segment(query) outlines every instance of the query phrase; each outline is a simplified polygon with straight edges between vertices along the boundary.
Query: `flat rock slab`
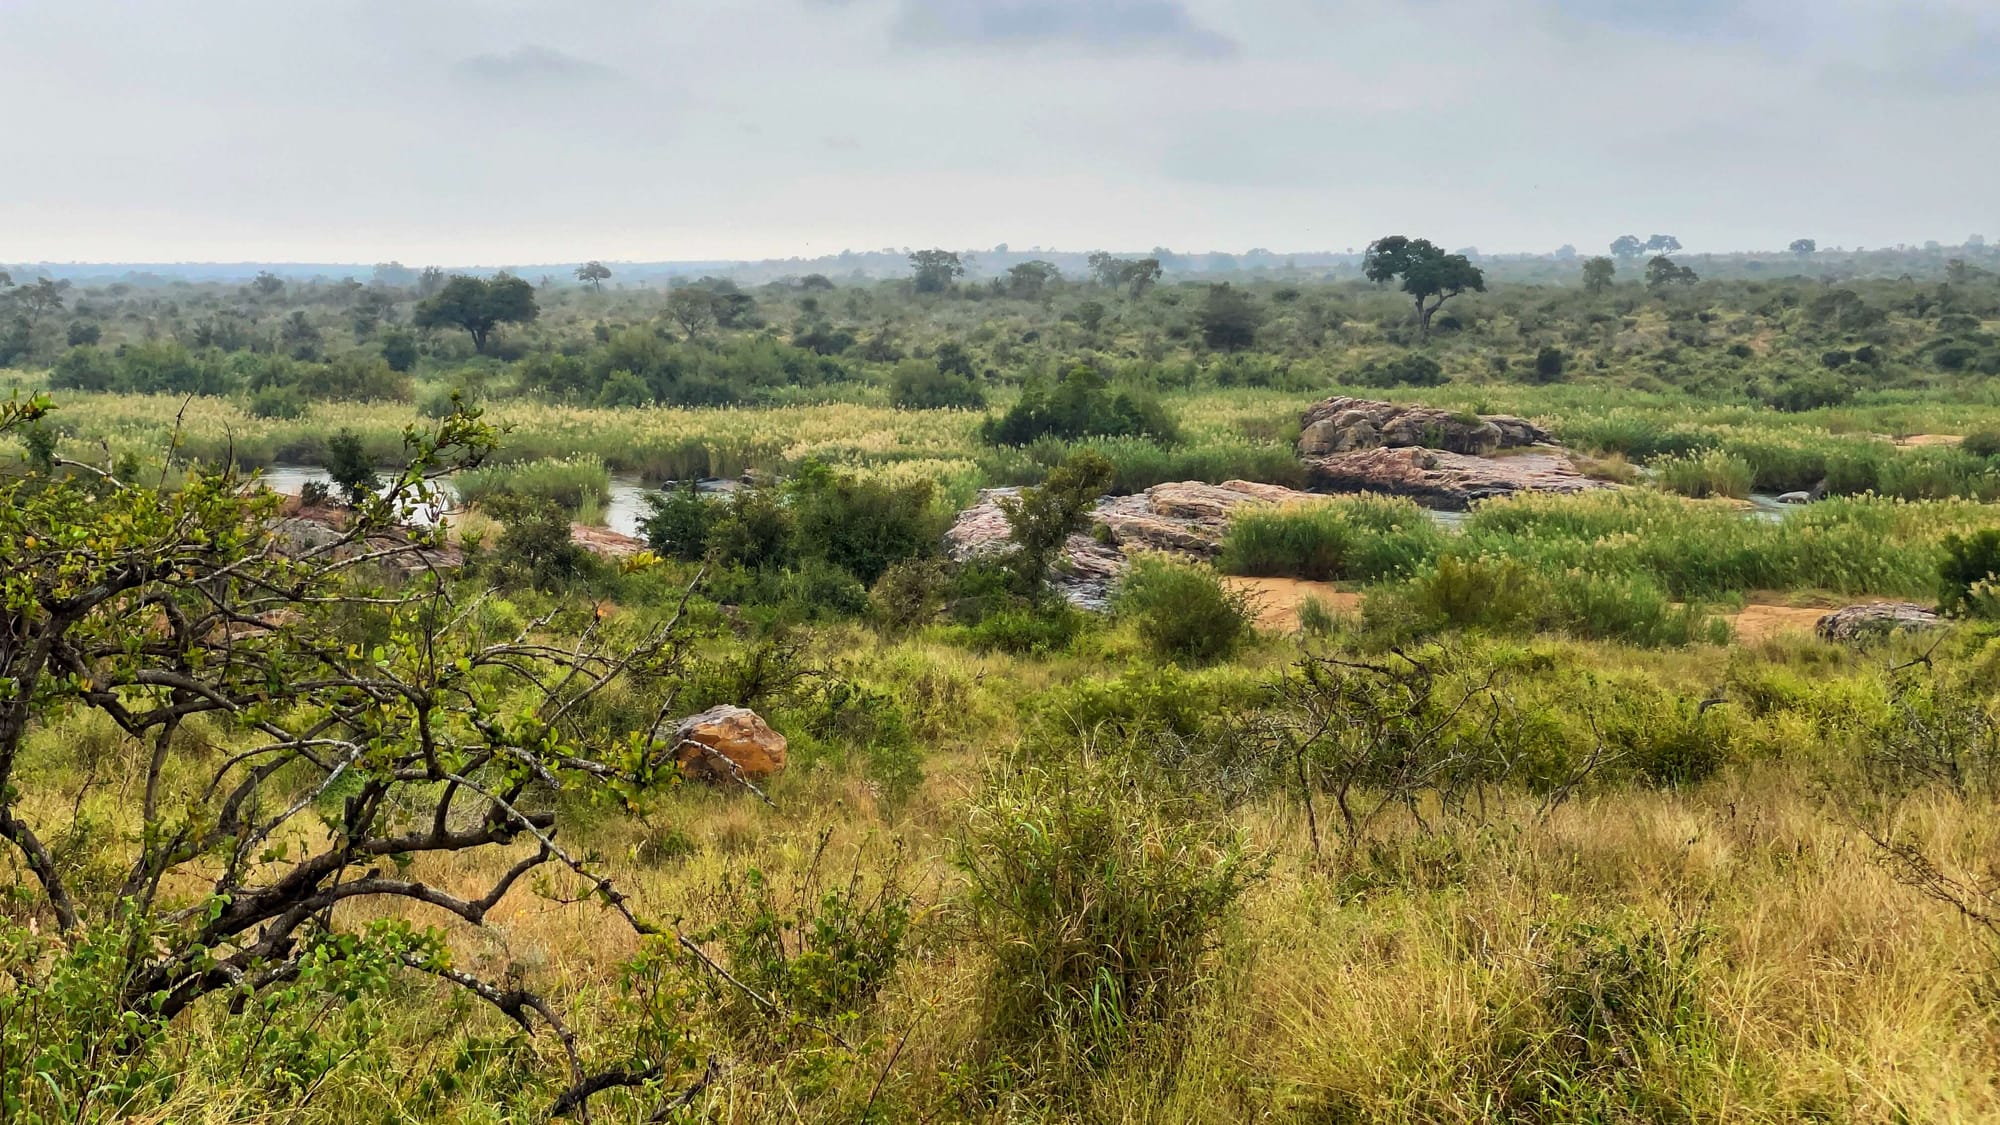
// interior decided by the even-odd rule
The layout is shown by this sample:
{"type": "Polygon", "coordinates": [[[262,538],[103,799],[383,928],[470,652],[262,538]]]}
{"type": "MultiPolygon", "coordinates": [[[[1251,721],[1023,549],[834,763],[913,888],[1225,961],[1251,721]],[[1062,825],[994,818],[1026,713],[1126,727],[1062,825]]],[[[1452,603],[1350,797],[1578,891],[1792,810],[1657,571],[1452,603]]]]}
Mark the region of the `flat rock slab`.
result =
{"type": "MultiPolygon", "coordinates": [[[[1091,516],[1094,524],[1105,529],[1102,537],[1084,533],[1070,537],[1053,584],[1069,601],[1085,609],[1107,609],[1111,590],[1126,568],[1130,553],[1161,550],[1208,559],[1218,553],[1231,512],[1246,505],[1263,505],[1317,499],[1313,494],[1275,485],[1233,480],[1218,485],[1192,481],[1160,484],[1134,495],[1102,498],[1091,516]]],[[[947,535],[948,554],[960,561],[1009,548],[1009,529],[999,499],[1019,493],[1015,488],[982,490],[978,504],[960,513],[947,535]]]]}
{"type": "Polygon", "coordinates": [[[1315,489],[1333,492],[1371,492],[1408,497],[1433,507],[1462,511],[1478,500],[1532,491],[1568,494],[1613,488],[1610,484],[1583,476],[1562,451],[1528,452],[1498,458],[1480,457],[1434,449],[1377,447],[1304,459],[1315,489]]]}

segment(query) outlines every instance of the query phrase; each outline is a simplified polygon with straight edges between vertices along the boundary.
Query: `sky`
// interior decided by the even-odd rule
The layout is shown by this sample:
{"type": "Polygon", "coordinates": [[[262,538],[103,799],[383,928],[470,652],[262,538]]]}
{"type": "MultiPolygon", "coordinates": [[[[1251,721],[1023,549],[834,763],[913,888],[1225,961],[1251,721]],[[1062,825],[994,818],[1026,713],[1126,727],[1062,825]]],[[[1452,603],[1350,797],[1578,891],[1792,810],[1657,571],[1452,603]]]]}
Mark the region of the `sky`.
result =
{"type": "Polygon", "coordinates": [[[787,257],[901,246],[1342,250],[1391,232],[1492,252],[1600,249],[1619,233],[1675,233],[1690,251],[1780,248],[1798,236],[1852,248],[2000,233],[2000,3],[1989,0],[641,0],[0,0],[0,65],[10,105],[0,124],[0,261],[305,261],[472,265],[787,257]]]}

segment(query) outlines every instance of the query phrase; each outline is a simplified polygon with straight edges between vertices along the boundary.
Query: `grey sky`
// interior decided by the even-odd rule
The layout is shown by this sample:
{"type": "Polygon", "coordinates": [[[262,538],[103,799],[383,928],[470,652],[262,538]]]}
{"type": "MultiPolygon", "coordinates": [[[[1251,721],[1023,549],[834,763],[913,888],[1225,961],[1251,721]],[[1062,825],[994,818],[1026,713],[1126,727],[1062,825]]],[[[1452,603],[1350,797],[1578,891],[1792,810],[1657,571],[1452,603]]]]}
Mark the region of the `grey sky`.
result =
{"type": "Polygon", "coordinates": [[[1599,247],[1621,232],[1678,234],[1690,249],[1777,248],[1794,237],[1866,246],[2000,231],[2000,158],[1990,134],[2000,115],[2000,4],[1982,0],[508,0],[0,0],[0,67],[10,98],[0,136],[0,260],[312,260],[477,263],[808,255],[895,245],[1342,249],[1395,230],[1492,251],[1599,247]]]}

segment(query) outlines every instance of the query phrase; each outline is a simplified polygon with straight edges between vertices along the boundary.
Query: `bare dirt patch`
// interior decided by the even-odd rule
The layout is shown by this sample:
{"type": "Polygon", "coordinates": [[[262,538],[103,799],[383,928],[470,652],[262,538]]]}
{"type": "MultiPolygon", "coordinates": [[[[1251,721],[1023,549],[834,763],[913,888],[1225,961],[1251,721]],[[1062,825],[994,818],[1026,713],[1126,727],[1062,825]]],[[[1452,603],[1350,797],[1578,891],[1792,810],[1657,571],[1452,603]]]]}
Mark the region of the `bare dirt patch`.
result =
{"type": "Polygon", "coordinates": [[[1787,631],[1812,632],[1820,618],[1833,610],[1826,607],[1811,607],[1751,604],[1727,618],[1739,642],[1758,642],[1787,631]]]}
{"type": "Polygon", "coordinates": [[[1940,434],[1917,434],[1906,436],[1896,440],[1895,445],[1907,448],[1945,446],[1956,446],[1964,441],[1962,435],[1940,434]]]}
{"type": "Polygon", "coordinates": [[[1285,632],[1295,631],[1299,626],[1299,608],[1307,599],[1316,599],[1336,614],[1357,612],[1363,597],[1359,593],[1341,589],[1333,583],[1282,578],[1252,578],[1227,576],[1222,579],[1227,588],[1247,594],[1257,625],[1261,629],[1285,632]]]}

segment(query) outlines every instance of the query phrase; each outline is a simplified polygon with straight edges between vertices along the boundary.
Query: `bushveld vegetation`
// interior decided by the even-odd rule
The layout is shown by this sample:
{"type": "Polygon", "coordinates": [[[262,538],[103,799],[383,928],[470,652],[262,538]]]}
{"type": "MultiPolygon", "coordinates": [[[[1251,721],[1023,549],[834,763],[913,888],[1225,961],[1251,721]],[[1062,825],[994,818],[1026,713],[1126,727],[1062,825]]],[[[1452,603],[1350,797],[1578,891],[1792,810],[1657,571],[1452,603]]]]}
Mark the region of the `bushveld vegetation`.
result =
{"type": "Polygon", "coordinates": [[[942,251],[917,256],[910,281],[618,288],[615,272],[475,289],[435,274],[374,284],[108,285],[8,305],[11,400],[0,417],[0,864],[0,1115],[11,1121],[439,1121],[1490,1122],[1982,1120],[2000,1116],[2000,752],[1995,337],[2000,281],[1972,262],[1925,281],[1589,269],[1533,282],[1470,276],[1468,259],[1409,241],[1379,261],[1387,283],[1246,272],[1215,288],[1108,255],[1083,279],[1033,269],[985,282],[942,251]],[[1180,479],[1306,483],[1292,446],[1303,406],[1339,391],[1532,417],[1628,488],[1484,501],[1450,526],[1404,499],[1347,496],[1238,512],[1212,565],[1140,555],[1105,613],[1066,602],[1060,553],[1102,495],[1180,479]],[[790,740],[790,766],[752,792],[683,781],[673,722],[719,703],[752,707],[790,740]],[[1801,632],[1731,635],[1746,603],[1841,604],[1875,597],[1942,607],[1945,628],[1845,646],[1801,632]],[[685,483],[652,496],[642,551],[610,560],[572,543],[617,472],[685,483]],[[305,540],[254,472],[292,462],[329,467],[349,505],[305,540]],[[1007,541],[989,555],[947,558],[943,531],[981,486],[1006,485],[1007,541]],[[1246,579],[1311,581],[1296,627],[1262,624],[1246,579]],[[1817,489],[1828,497],[1768,519],[1744,508],[1745,494],[1817,489]],[[434,528],[409,523],[446,481],[473,510],[434,528]],[[745,474],[760,484],[711,499],[692,480],[745,474]]]}

